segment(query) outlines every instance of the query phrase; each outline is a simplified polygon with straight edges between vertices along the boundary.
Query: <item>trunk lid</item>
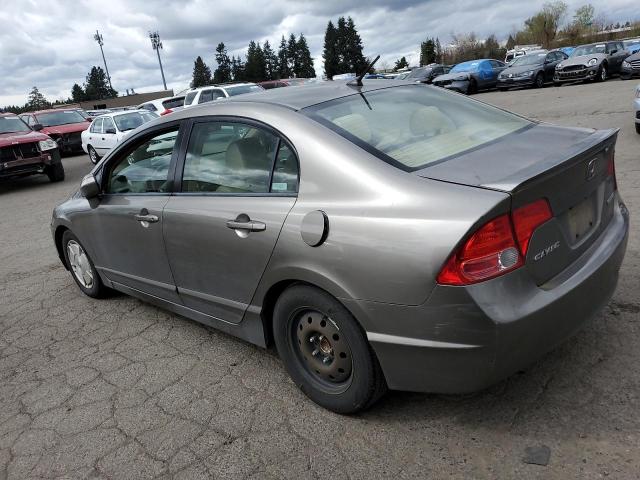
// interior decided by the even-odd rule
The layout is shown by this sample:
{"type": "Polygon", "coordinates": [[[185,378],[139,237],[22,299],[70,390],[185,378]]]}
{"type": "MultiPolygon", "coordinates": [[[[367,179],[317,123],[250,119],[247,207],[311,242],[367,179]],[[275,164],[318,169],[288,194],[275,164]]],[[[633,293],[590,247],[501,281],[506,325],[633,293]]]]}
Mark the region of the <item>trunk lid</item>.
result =
{"type": "Polygon", "coordinates": [[[584,253],[606,227],[613,215],[615,179],[609,172],[609,163],[614,153],[617,130],[592,130],[560,127],[539,124],[450,159],[446,159],[416,172],[420,177],[506,192],[512,196],[512,210],[542,198],[547,199],[554,217],[536,229],[530,241],[525,260],[525,264],[538,285],[542,285],[569,266],[584,253]]]}

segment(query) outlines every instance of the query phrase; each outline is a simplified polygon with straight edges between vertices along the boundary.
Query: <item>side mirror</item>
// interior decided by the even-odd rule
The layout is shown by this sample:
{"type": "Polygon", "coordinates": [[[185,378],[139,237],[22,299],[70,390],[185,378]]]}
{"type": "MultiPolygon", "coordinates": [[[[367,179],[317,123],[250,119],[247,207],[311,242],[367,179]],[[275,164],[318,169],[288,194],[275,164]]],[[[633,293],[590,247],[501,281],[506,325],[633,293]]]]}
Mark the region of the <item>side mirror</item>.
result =
{"type": "Polygon", "coordinates": [[[88,122],[92,122],[93,120],[93,118],[91,117],[87,117],[85,120],[88,122]]]}
{"type": "Polygon", "coordinates": [[[31,128],[35,131],[40,131],[44,129],[43,125],[38,123],[39,124],[33,124],[31,128]]]}
{"type": "Polygon", "coordinates": [[[108,128],[105,130],[105,134],[116,134],[116,132],[115,128],[108,128]]]}
{"type": "Polygon", "coordinates": [[[91,199],[97,197],[100,192],[100,188],[98,182],[92,174],[87,174],[83,179],[80,186],[80,192],[83,197],[87,199],[91,199]]]}
{"type": "Polygon", "coordinates": [[[613,49],[612,51],[611,49],[610,55],[613,55],[617,53],[618,51],[617,49],[613,49]]]}

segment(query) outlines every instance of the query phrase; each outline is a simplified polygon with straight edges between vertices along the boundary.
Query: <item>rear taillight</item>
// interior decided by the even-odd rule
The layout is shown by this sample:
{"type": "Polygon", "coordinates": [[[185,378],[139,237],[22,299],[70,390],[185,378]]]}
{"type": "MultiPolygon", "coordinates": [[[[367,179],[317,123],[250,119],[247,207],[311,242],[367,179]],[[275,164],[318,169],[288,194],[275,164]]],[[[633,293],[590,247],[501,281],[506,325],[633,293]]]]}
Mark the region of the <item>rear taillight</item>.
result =
{"type": "Polygon", "coordinates": [[[439,284],[454,285],[467,285],[492,278],[517,268],[522,265],[522,259],[515,240],[509,215],[502,215],[487,223],[473,234],[456,253],[452,255],[438,276],[437,280],[439,284]]]}
{"type": "Polygon", "coordinates": [[[161,116],[166,115],[174,112],[172,111],[174,110],[168,109],[167,109],[160,113],[161,116]]]}
{"type": "Polygon", "coordinates": [[[553,217],[547,199],[541,199],[529,204],[528,204],[513,211],[512,218],[515,232],[522,255],[526,258],[529,242],[535,229],[553,217]]]}
{"type": "Polygon", "coordinates": [[[607,175],[612,177],[613,180],[614,190],[617,190],[617,183],[615,171],[615,154],[614,150],[612,150],[607,164],[607,175]]]}
{"type": "Polygon", "coordinates": [[[477,230],[447,261],[437,278],[438,283],[445,285],[467,285],[487,280],[516,269],[523,265],[530,239],[536,228],[553,217],[547,200],[542,199],[516,209],[511,215],[505,214],[490,221],[477,230]]]}

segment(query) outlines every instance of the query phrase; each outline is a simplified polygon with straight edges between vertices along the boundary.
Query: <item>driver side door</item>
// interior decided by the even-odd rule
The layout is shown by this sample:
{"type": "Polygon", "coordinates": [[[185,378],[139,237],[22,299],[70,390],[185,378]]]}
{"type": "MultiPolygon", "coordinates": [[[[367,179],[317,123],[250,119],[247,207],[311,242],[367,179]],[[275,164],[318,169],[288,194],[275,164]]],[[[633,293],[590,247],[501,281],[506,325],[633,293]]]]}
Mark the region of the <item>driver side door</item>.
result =
{"type": "Polygon", "coordinates": [[[177,157],[180,143],[180,122],[171,122],[142,135],[137,135],[113,156],[105,166],[101,176],[101,193],[91,216],[94,244],[96,268],[110,280],[126,287],[175,303],[180,302],[166,254],[163,236],[163,210],[170,196],[172,187],[172,174],[177,157]]]}

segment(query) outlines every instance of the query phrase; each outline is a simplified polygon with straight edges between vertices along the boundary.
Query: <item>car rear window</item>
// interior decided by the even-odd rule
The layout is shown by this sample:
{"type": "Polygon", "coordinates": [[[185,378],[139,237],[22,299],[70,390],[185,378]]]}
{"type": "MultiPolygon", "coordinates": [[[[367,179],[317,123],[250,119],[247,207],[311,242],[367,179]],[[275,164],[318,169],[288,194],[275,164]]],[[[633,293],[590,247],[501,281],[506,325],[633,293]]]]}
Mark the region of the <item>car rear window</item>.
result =
{"type": "Polygon", "coordinates": [[[378,157],[406,171],[421,169],[494,141],[502,137],[532,125],[529,120],[457,94],[424,85],[407,85],[356,94],[326,102],[304,109],[303,112],[378,157]]]}
{"type": "Polygon", "coordinates": [[[185,107],[187,105],[191,105],[198,92],[196,91],[192,92],[190,92],[185,96],[184,103],[185,107]]]}
{"type": "Polygon", "coordinates": [[[229,96],[234,96],[242,94],[258,92],[264,90],[263,88],[257,85],[243,85],[239,86],[227,87],[226,90],[229,96]]]}
{"type": "Polygon", "coordinates": [[[177,97],[175,98],[169,99],[162,102],[163,107],[166,109],[172,109],[176,107],[179,107],[184,105],[184,98],[186,97],[177,97]]]}

